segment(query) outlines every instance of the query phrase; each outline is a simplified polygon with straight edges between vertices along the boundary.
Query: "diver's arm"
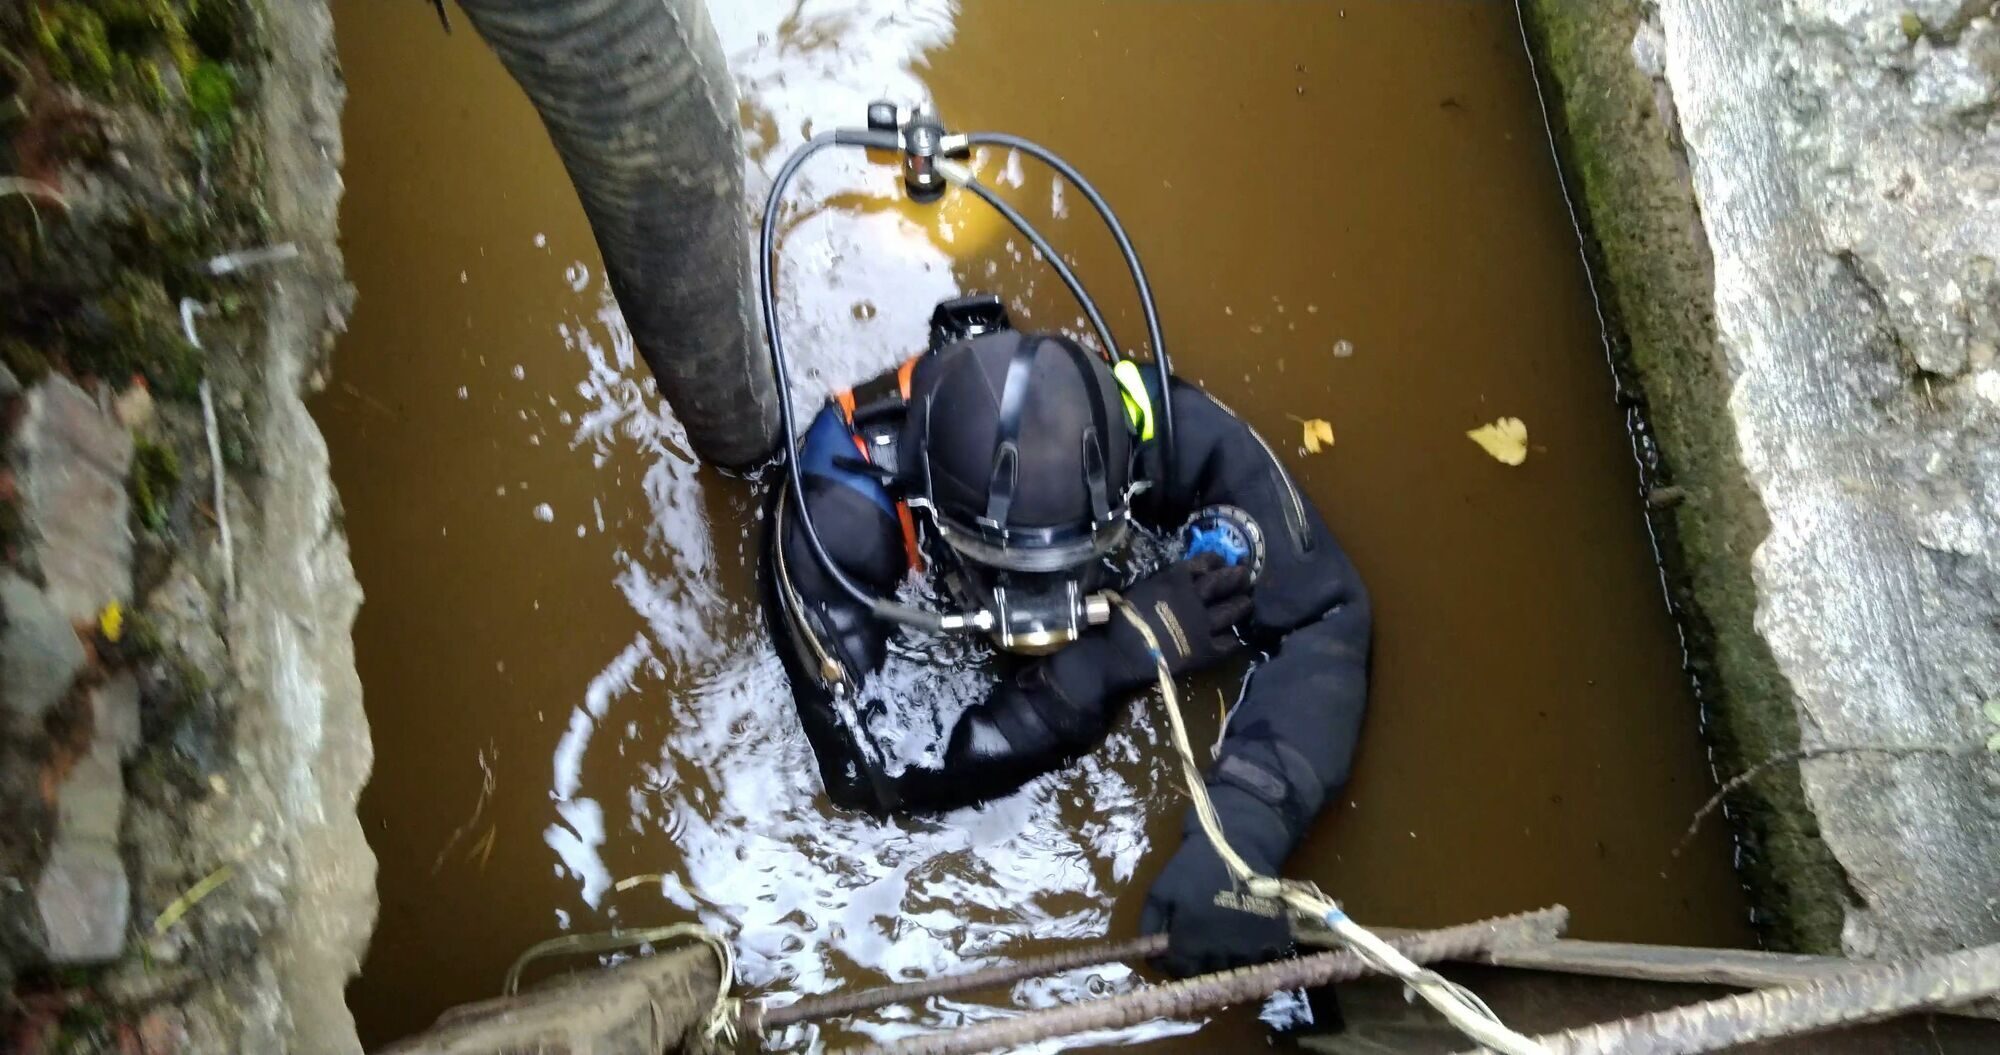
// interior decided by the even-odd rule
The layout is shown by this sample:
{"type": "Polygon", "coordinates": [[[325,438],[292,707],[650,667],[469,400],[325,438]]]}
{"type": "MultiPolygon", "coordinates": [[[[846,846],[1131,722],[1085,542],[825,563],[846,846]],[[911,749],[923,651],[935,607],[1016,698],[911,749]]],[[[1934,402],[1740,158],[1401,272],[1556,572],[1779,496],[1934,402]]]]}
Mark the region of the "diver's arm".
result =
{"type": "Polygon", "coordinates": [[[1101,741],[1117,709],[1136,691],[1155,680],[1157,668],[1151,642],[1158,642],[1161,657],[1173,672],[1202,669],[1240,647],[1230,628],[1249,613],[1247,569],[1227,567],[1211,555],[1169,565],[1126,590],[1124,599],[1146,624],[1150,640],[1122,616],[1092,631],[1058,653],[1019,668],[980,703],[960,716],[947,742],[940,768],[907,770],[899,784],[905,809],[938,811],[1003,795],[1101,741]]]}
{"type": "Polygon", "coordinates": [[[918,812],[939,811],[975,804],[1007,793],[1091,747],[1106,735],[1116,708],[1151,679],[1150,674],[1121,659],[1106,628],[1096,628],[1056,654],[1015,667],[983,700],[959,716],[936,768],[911,767],[898,781],[902,808],[918,812]]]}
{"type": "MultiPolygon", "coordinates": [[[[893,804],[884,800],[879,767],[864,753],[870,750],[849,727],[832,688],[843,676],[855,690],[884,663],[891,628],[845,592],[820,563],[807,538],[788,486],[771,506],[770,523],[775,536],[767,546],[764,580],[771,628],[828,793],[838,806],[880,811],[893,804]],[[838,667],[838,676],[829,679],[829,661],[838,667]]],[[[907,558],[887,494],[870,477],[844,469],[835,459],[853,451],[851,433],[837,415],[827,410],[814,422],[801,449],[804,488],[817,532],[831,559],[864,588],[886,595],[892,593],[907,570],[907,558]]]]}
{"type": "MultiPolygon", "coordinates": [[[[817,559],[788,492],[780,525],[787,582],[818,633],[821,644],[831,648],[856,685],[882,666],[890,627],[844,590],[817,559]]],[[[865,496],[846,485],[809,473],[804,485],[822,545],[848,576],[867,590],[885,596],[893,595],[907,567],[898,522],[865,496]]]]}
{"type": "MultiPolygon", "coordinates": [[[[1325,523],[1248,425],[1190,386],[1175,390],[1180,480],[1170,493],[1182,506],[1175,515],[1215,503],[1244,509],[1263,529],[1266,563],[1253,591],[1253,615],[1244,629],[1253,640],[1276,641],[1275,654],[1257,669],[1233,712],[1207,784],[1228,840],[1254,868],[1277,875],[1325,802],[1348,778],[1365,708],[1372,611],[1365,586],[1325,523]]],[[[1215,895],[1230,888],[1229,876],[1191,816],[1181,848],[1149,892],[1143,924],[1147,931],[1168,930],[1172,942],[1165,966],[1182,975],[1272,956],[1290,942],[1283,917],[1261,917],[1215,903],[1215,895]]]]}

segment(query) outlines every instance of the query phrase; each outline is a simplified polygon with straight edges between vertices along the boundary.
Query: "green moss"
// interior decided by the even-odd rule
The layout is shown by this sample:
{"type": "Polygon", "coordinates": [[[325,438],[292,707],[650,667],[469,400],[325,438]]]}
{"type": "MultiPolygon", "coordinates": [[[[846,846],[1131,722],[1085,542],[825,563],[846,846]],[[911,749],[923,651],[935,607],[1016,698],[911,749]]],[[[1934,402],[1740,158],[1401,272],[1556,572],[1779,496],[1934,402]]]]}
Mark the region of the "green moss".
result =
{"type": "Polygon", "coordinates": [[[82,1055],[109,1050],[112,1046],[111,1022],[108,1010],[100,1003],[93,1001],[78,1004],[65,1009],[60,1019],[52,1047],[54,1051],[63,1055],[82,1055]]]}
{"type": "Polygon", "coordinates": [[[117,273],[108,289],[98,296],[78,318],[64,325],[68,366],[72,372],[100,377],[121,383],[135,376],[143,376],[158,393],[178,398],[193,398],[204,373],[202,354],[183,337],[178,312],[161,279],[135,270],[117,273]]]}
{"type": "Polygon", "coordinates": [[[99,0],[108,36],[113,46],[128,54],[138,54],[155,46],[164,48],[179,71],[185,76],[199,59],[188,31],[183,6],[171,0],[99,0]]]}
{"type": "Polygon", "coordinates": [[[135,612],[128,616],[123,642],[126,656],[135,661],[151,660],[163,656],[165,651],[165,641],[157,624],[143,612],[135,612]]]}
{"type": "Polygon", "coordinates": [[[178,458],[171,449],[143,440],[135,446],[131,474],[130,487],[135,513],[146,527],[154,531],[162,530],[167,524],[170,503],[174,492],[181,480],[181,468],[178,458]]]}
{"type": "Polygon", "coordinates": [[[1900,28],[1908,41],[1914,43],[1925,34],[1925,25],[1921,17],[1913,11],[1905,10],[1899,17],[1900,28]]]}
{"type": "Polygon", "coordinates": [[[220,63],[204,60],[194,66],[187,78],[189,106],[197,122],[205,129],[211,131],[225,131],[233,125],[238,87],[235,76],[228,67],[220,63]]]}
{"type": "Polygon", "coordinates": [[[113,51],[104,19],[88,5],[74,2],[63,2],[36,7],[32,13],[32,30],[37,44],[54,77],[89,91],[104,92],[113,85],[119,64],[118,58],[113,51]]]}
{"type": "MultiPolygon", "coordinates": [[[[1560,106],[1555,114],[1566,173],[1587,217],[1589,247],[1622,374],[1644,392],[1645,411],[1660,449],[1659,482],[1679,487],[1687,498],[1659,517],[1678,609],[1690,633],[1695,674],[1725,776],[1798,748],[1799,733],[1791,688],[1755,627],[1757,599],[1750,559],[1769,529],[1766,514],[1742,467],[1728,403],[1730,386],[1712,315],[1712,264],[1674,133],[1655,110],[1653,84],[1630,62],[1630,44],[1643,15],[1640,0],[1532,0],[1525,9],[1536,51],[1560,106]]],[[[1765,937],[1777,946],[1836,953],[1849,894],[1844,873],[1822,841],[1796,769],[1781,766],[1731,801],[1765,937]]]]}
{"type": "Polygon", "coordinates": [[[44,0],[34,8],[32,24],[35,40],[55,79],[112,100],[131,98],[163,110],[173,105],[176,95],[169,83],[178,82],[191,110],[203,124],[221,127],[220,116],[234,107],[235,77],[222,63],[235,49],[229,38],[236,20],[230,0],[44,0]],[[220,50],[209,52],[197,42],[197,28],[203,40],[215,41],[220,50]]]}

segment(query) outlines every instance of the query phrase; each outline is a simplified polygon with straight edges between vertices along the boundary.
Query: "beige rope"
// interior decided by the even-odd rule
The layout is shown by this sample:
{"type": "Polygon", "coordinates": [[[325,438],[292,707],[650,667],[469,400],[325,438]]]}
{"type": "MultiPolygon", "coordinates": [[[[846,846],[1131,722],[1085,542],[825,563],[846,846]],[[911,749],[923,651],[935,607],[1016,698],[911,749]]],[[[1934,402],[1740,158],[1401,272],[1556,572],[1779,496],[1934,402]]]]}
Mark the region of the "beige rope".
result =
{"type": "Polygon", "coordinates": [[[1197,818],[1206,837],[1231,874],[1251,896],[1279,901],[1291,909],[1297,919],[1325,928],[1356,955],[1408,986],[1470,1039],[1503,1055],[1547,1055],[1547,1048],[1506,1027],[1484,1002],[1465,988],[1418,964],[1348,917],[1339,906],[1310,883],[1265,876],[1253,870],[1229,844],[1206,788],[1205,779],[1188,736],[1172,674],[1156,635],[1129,602],[1113,591],[1105,595],[1145,642],[1155,662],[1162,699],[1169,721],[1170,735],[1197,818]]]}

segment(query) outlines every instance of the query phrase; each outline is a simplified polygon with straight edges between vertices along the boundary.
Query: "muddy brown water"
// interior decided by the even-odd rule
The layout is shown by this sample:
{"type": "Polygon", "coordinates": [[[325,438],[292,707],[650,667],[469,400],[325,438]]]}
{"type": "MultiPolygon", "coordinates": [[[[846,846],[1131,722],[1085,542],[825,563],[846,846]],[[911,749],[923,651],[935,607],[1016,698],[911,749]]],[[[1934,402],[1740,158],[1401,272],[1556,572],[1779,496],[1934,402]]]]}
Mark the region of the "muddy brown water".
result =
{"type": "MultiPolygon", "coordinates": [[[[744,96],[753,190],[812,129],[857,122],[869,98],[935,99],[954,124],[1028,134],[1068,155],[1118,207],[1148,263],[1177,365],[1271,437],[1370,580],[1379,613],[1370,714],[1354,780],[1291,864],[1369,921],[1416,927],[1565,902],[1577,937],[1736,946],[1751,940],[1724,833],[1711,828],[1678,858],[1671,852],[1712,782],[1635,491],[1637,478],[1512,6],[1499,2],[1120,4],[757,0],[714,6],[744,96]],[[1464,435],[1502,414],[1526,421],[1533,450],[1522,468],[1500,466],[1464,435]],[[1296,439],[1307,417],[1332,423],[1336,447],[1308,456],[1296,439]]],[[[745,986],[810,992],[928,975],[1134,927],[1146,884],[1173,847],[1182,809],[1155,714],[1138,707],[1099,752],[997,804],[940,818],[880,823],[828,807],[752,602],[758,489],[697,466],[652,391],[607,293],[586,223],[531,109],[466,26],[445,37],[426,3],[335,2],[349,87],[344,240],[360,303],[317,413],[326,432],[366,601],[355,633],[377,758],[361,810],[380,863],[381,923],[350,1001],[370,1045],[420,1028],[446,1006],[492,995],[516,953],[547,936],[699,918],[734,938],[745,986]]],[[[1076,308],[1017,240],[963,201],[934,214],[896,201],[889,171],[844,157],[810,170],[787,223],[784,309],[808,402],[914,351],[932,303],[962,288],[1003,292],[1030,325],[1080,329],[1076,308]]],[[[1112,249],[1081,201],[1031,165],[992,155],[981,166],[1068,251],[1128,342],[1141,333],[1112,249]]],[[[902,1033],[1130,987],[1139,977],[1115,966],[781,1037],[793,1049],[902,1033]]],[[[1259,1029],[1247,1009],[1208,1023],[1162,1024],[1092,1043],[1180,1036],[1165,1047],[1199,1051],[1259,1029]]],[[[982,689],[945,659],[900,692],[950,710],[982,689]]],[[[1197,725],[1212,735],[1221,677],[1191,690],[1197,725]]],[[[932,720],[904,710],[886,731],[919,739],[932,720]]]]}

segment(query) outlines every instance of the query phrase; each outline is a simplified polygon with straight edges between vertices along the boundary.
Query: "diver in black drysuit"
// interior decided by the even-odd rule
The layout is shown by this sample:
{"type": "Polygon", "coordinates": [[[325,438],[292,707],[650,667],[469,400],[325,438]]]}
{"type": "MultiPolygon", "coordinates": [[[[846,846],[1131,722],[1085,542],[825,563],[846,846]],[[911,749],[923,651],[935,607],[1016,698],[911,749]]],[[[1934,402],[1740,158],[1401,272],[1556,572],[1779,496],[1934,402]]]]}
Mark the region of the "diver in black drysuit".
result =
{"type": "MultiPolygon", "coordinates": [[[[980,471],[962,497],[977,509],[1008,403],[1017,413],[1018,464],[1005,465],[1014,520],[1039,500],[1045,510],[1091,500],[1104,507],[1100,462],[1111,462],[1110,483],[1130,493],[1130,519],[1169,532],[1202,507],[1228,505],[1248,513],[1263,537],[1262,569],[1252,586],[1247,566],[1225,566],[1213,555],[1178,561],[1122,589],[1124,599],[1145,616],[1175,674],[1200,670],[1247,646],[1267,653],[1233,711],[1207,784],[1228,839],[1254,869],[1274,876],[1348,774],[1365,706],[1371,615],[1365,586],[1322,519],[1254,430],[1192,384],[1173,382],[1174,452],[1167,460],[1148,420],[1163,395],[1149,373],[1144,401],[1124,398],[1104,361],[1063,338],[1030,337],[1002,329],[939,347],[829,403],[801,442],[799,467],[815,527],[830,557],[855,580],[881,595],[892,594],[922,557],[944,549],[929,513],[946,513],[954,498],[947,472],[954,448],[980,471]],[[895,500],[927,489],[936,508],[913,513],[895,500]],[[1086,458],[1096,474],[1084,488],[1069,486],[1086,458]],[[920,446],[928,456],[925,485],[911,453],[920,446]],[[1104,427],[1106,407],[1120,419],[1104,427]]],[[[789,492],[782,489],[765,548],[766,610],[825,784],[836,805],[879,813],[940,811],[997,797],[1095,747],[1131,698],[1155,683],[1157,668],[1144,640],[1124,617],[1091,627],[1054,653],[1029,659],[1002,655],[1003,674],[986,699],[959,717],[935,770],[914,767],[888,778],[839,715],[828,674],[830,660],[855,684],[882,666],[893,626],[876,619],[829,578],[804,539],[789,492]]],[[[1228,896],[1234,884],[1189,811],[1181,847],[1147,894],[1142,927],[1171,936],[1164,968],[1183,975],[1268,959],[1290,949],[1288,924],[1276,909],[1228,896]]]]}

